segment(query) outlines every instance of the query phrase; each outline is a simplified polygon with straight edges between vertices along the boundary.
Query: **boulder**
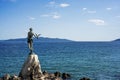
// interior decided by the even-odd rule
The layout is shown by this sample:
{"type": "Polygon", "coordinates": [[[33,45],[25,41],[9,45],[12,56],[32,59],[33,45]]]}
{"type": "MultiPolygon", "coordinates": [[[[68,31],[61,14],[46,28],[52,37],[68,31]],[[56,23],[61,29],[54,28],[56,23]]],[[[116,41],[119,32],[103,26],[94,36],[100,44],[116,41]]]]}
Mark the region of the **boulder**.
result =
{"type": "Polygon", "coordinates": [[[55,77],[61,77],[61,73],[60,72],[56,72],[54,73],[55,77]]]}
{"type": "Polygon", "coordinates": [[[10,79],[10,75],[9,74],[5,74],[3,77],[3,80],[9,80],[10,79]]]}
{"type": "Polygon", "coordinates": [[[71,78],[70,74],[66,73],[63,73],[62,75],[62,79],[65,80],[66,79],[70,79],[71,78]]]}
{"type": "Polygon", "coordinates": [[[21,80],[21,78],[15,75],[14,74],[10,80],[21,80]]]}
{"type": "Polygon", "coordinates": [[[79,80],[90,80],[90,78],[84,77],[79,80]]]}
{"type": "Polygon", "coordinates": [[[33,79],[42,77],[42,73],[40,63],[38,57],[35,53],[31,52],[33,53],[30,53],[27,59],[24,63],[22,68],[19,74],[19,77],[23,78],[21,79],[26,79],[33,80],[33,79]]]}

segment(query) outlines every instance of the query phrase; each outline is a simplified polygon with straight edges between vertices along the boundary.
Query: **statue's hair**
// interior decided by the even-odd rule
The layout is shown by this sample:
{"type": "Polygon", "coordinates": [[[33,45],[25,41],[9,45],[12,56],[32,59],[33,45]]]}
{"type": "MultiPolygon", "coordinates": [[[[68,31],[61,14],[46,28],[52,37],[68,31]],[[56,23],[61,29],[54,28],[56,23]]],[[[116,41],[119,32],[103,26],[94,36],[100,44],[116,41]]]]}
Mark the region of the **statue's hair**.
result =
{"type": "Polygon", "coordinates": [[[30,28],[28,29],[32,31],[32,28],[30,28]]]}

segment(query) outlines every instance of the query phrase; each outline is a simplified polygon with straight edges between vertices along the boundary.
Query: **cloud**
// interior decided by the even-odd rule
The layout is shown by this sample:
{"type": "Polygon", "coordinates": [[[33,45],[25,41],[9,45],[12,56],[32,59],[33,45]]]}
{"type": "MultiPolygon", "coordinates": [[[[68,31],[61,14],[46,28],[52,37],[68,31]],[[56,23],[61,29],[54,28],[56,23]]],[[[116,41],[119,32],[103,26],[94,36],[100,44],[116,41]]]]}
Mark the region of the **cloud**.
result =
{"type": "Polygon", "coordinates": [[[88,9],[86,8],[81,9],[84,11],[88,9]]]}
{"type": "Polygon", "coordinates": [[[49,2],[46,6],[46,7],[52,8],[56,8],[57,6],[56,2],[54,1],[49,2]]]}
{"type": "Polygon", "coordinates": [[[92,14],[96,13],[96,11],[87,11],[87,12],[92,14]]]}
{"type": "Polygon", "coordinates": [[[60,7],[64,8],[70,6],[70,4],[64,3],[63,3],[59,5],[60,7]]]}
{"type": "Polygon", "coordinates": [[[58,15],[53,15],[53,16],[54,19],[58,19],[62,16],[58,15]]]}
{"type": "Polygon", "coordinates": [[[41,15],[41,17],[49,17],[54,19],[58,19],[61,18],[60,14],[57,13],[59,12],[52,12],[54,13],[46,14],[41,15]]]}
{"type": "Polygon", "coordinates": [[[93,14],[97,12],[94,10],[88,10],[88,8],[82,8],[83,13],[81,14],[88,14],[86,13],[93,14]]]}
{"type": "Polygon", "coordinates": [[[54,5],[55,3],[55,1],[51,1],[50,3],[49,1],[49,4],[54,5]]]}
{"type": "Polygon", "coordinates": [[[70,6],[70,4],[65,3],[61,3],[61,4],[54,2],[56,1],[52,1],[50,2],[46,5],[47,7],[56,8],[60,7],[63,8],[70,6]]]}
{"type": "Polygon", "coordinates": [[[111,8],[106,8],[106,10],[110,11],[111,10],[113,9],[111,8]]]}
{"type": "Polygon", "coordinates": [[[35,20],[37,18],[29,16],[28,15],[29,20],[35,20]]]}
{"type": "Polygon", "coordinates": [[[47,17],[51,16],[47,14],[43,14],[43,15],[40,16],[42,17],[47,17]]]}
{"type": "Polygon", "coordinates": [[[105,21],[100,19],[91,19],[87,21],[93,23],[96,25],[105,25],[105,21]]]}

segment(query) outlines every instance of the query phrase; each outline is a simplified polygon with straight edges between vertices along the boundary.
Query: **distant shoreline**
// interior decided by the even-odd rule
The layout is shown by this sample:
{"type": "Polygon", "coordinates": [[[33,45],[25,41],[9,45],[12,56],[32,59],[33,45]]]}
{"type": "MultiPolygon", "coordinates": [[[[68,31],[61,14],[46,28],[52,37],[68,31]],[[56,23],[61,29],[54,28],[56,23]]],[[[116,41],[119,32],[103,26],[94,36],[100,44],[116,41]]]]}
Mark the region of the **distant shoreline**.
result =
{"type": "MultiPolygon", "coordinates": [[[[33,38],[35,39],[33,39],[35,43],[36,42],[119,42],[120,40],[120,39],[118,39],[110,41],[76,41],[67,39],[55,38],[41,37],[38,39],[33,38]]],[[[0,42],[7,41],[11,41],[22,42],[26,42],[27,40],[27,38],[19,38],[15,39],[12,39],[0,40],[0,42]]]]}

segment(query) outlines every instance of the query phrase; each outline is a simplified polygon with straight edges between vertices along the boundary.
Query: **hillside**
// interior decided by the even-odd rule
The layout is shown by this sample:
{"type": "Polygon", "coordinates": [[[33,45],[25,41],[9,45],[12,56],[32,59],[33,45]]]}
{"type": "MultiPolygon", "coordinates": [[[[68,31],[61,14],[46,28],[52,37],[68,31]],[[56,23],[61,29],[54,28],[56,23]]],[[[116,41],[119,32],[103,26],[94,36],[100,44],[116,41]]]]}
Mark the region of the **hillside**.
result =
{"type": "Polygon", "coordinates": [[[115,39],[117,40],[113,40],[116,42],[120,42],[120,39],[115,39]]]}
{"type": "MultiPolygon", "coordinates": [[[[66,39],[54,38],[42,37],[41,37],[37,39],[35,38],[34,37],[34,42],[74,42],[71,40],[66,39]]],[[[15,39],[3,40],[6,41],[14,41],[17,42],[15,41],[19,42],[17,41],[22,42],[26,42],[27,40],[27,38],[18,38],[20,39],[15,39]]]]}

